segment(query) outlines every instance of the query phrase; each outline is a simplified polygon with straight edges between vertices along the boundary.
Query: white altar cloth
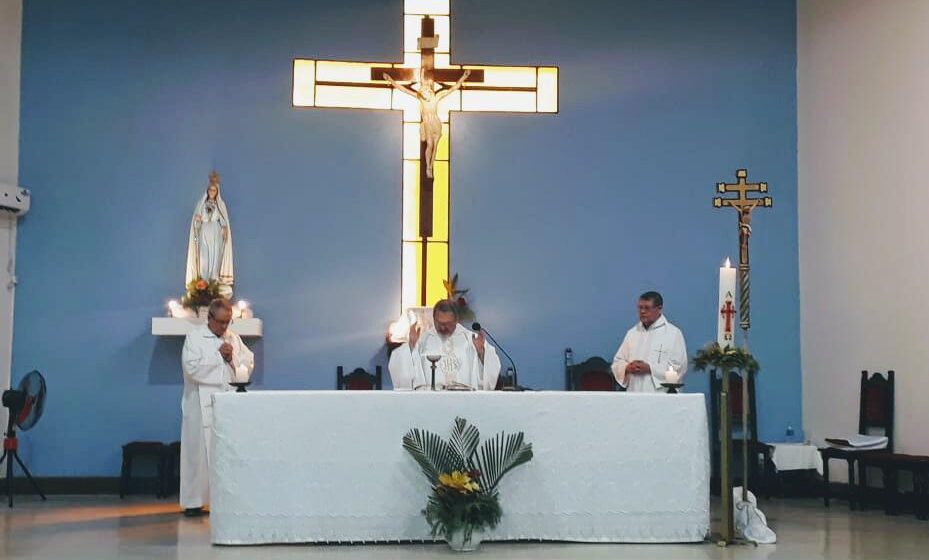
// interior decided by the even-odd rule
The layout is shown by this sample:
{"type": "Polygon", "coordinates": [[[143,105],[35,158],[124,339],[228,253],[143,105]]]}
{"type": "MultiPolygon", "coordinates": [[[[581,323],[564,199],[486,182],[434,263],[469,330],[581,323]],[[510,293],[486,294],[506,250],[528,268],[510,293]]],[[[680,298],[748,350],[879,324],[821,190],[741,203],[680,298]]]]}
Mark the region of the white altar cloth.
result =
{"type": "Polygon", "coordinates": [[[422,514],[429,487],[417,464],[401,447],[401,438],[412,426],[427,429],[447,437],[456,416],[464,417],[479,428],[482,442],[499,431],[523,431],[533,447],[534,460],[510,472],[500,485],[503,520],[484,540],[538,539],[589,542],[699,542],[708,534],[710,522],[708,436],[704,398],[699,394],[678,395],[575,392],[488,392],[287,391],[215,394],[211,478],[211,528],[213,544],[245,544],[433,540],[422,514]]]}

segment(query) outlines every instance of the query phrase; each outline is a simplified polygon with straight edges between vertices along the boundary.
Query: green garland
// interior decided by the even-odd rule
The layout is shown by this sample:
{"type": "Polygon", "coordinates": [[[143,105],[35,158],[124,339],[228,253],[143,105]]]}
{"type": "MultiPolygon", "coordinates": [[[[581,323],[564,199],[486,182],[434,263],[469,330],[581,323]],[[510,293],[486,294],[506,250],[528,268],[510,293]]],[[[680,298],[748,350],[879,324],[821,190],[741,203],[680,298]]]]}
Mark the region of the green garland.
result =
{"type": "Polygon", "coordinates": [[[712,370],[739,370],[751,375],[755,374],[761,369],[758,363],[751,353],[740,348],[728,346],[722,349],[717,342],[712,342],[697,352],[693,361],[695,369],[699,371],[712,370]]]}

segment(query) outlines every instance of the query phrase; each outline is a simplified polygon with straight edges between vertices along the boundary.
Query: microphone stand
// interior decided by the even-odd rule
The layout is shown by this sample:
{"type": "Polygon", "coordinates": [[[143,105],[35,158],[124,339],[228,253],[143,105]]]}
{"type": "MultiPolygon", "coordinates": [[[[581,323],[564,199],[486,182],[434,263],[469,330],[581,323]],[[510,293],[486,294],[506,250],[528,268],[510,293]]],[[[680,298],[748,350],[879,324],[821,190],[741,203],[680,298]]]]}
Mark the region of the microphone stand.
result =
{"type": "Polygon", "coordinates": [[[521,391],[526,390],[518,385],[517,368],[515,362],[505,349],[501,346],[489,332],[478,323],[474,323],[472,326],[473,330],[479,331],[483,332],[500,351],[505,355],[512,365],[513,373],[512,385],[503,387],[502,390],[509,391],[521,391]]]}

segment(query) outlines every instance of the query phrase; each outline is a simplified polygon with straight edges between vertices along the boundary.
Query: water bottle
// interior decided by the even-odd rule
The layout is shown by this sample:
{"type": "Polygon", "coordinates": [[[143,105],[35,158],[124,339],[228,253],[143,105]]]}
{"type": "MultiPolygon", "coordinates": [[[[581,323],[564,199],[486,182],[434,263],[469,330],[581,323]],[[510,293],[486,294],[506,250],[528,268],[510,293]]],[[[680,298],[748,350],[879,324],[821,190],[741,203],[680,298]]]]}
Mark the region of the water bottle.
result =
{"type": "Polygon", "coordinates": [[[564,356],[565,368],[569,367],[573,365],[573,350],[569,347],[564,350],[564,356]]]}

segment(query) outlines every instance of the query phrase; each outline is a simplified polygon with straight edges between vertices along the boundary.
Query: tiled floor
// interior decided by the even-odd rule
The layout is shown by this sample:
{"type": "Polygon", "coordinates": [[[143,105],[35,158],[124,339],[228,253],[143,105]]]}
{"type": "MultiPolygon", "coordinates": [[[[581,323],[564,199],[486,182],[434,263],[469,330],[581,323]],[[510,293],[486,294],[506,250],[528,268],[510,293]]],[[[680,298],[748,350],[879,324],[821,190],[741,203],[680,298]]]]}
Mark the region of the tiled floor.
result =
{"type": "MultiPolygon", "coordinates": [[[[46,504],[29,497],[19,497],[15,509],[0,511],[0,559],[46,559],[93,560],[140,558],[163,559],[229,559],[260,558],[264,560],[289,559],[414,559],[455,556],[444,544],[426,545],[386,545],[214,547],[209,544],[209,518],[187,519],[179,515],[176,504],[135,497],[124,501],[111,497],[53,497],[46,504]]],[[[474,557],[486,558],[529,559],[598,559],[602,558],[719,559],[924,559],[929,558],[929,522],[917,520],[912,516],[887,517],[881,511],[849,512],[845,504],[839,501],[828,511],[819,500],[794,499],[767,501],[761,505],[779,539],[778,545],[719,548],[713,544],[691,545],[592,545],[560,543],[484,543],[474,557]]]]}

